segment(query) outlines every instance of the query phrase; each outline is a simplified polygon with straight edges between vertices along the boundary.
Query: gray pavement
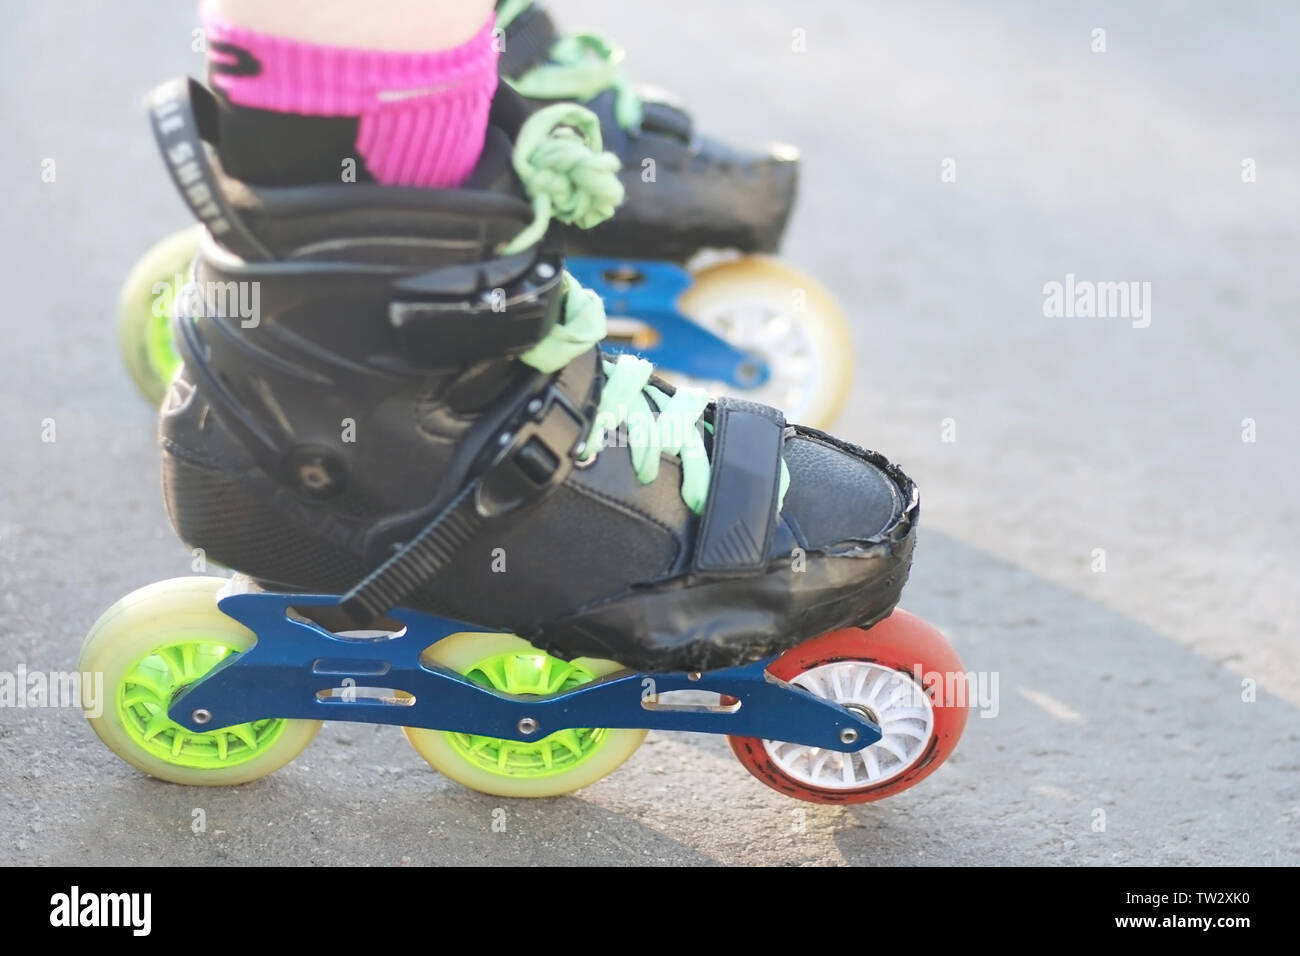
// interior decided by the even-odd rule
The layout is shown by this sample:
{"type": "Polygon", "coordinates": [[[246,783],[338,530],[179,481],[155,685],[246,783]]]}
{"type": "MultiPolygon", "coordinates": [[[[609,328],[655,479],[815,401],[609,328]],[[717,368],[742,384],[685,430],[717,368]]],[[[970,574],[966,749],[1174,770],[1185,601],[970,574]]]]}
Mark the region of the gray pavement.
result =
{"type": "MultiPolygon", "coordinates": [[[[562,23],[595,26],[627,45],[633,74],[680,91],[704,130],[725,139],[781,138],[803,148],[806,174],[785,257],[822,277],[850,313],[860,362],[841,433],[898,459],[923,486],[923,535],[905,605],[947,630],[970,668],[998,678],[997,716],[973,715],[959,750],[933,778],[898,798],[856,809],[793,804],[749,778],[720,739],[656,733],[621,771],[572,797],[527,804],[474,794],[432,772],[394,729],[332,723],[294,765],[238,790],[192,790],[150,781],[110,755],[74,710],[0,708],[0,864],[762,863],[821,864],[1300,864],[1300,493],[1297,489],[1300,331],[1300,89],[1294,81],[1300,13],[1289,4],[782,3],[621,5],[555,0],[562,23]],[[1075,280],[1151,282],[1149,319],[1045,317],[1044,284],[1075,280]]],[[[117,359],[111,308],[121,277],[148,243],[186,222],[151,147],[139,103],[154,82],[199,68],[187,4],[11,3],[0,45],[2,272],[8,300],[0,331],[0,671],[72,669],[83,632],[121,594],[155,579],[189,573],[189,553],[171,536],[159,498],[152,412],[135,395],[117,359]]]]}

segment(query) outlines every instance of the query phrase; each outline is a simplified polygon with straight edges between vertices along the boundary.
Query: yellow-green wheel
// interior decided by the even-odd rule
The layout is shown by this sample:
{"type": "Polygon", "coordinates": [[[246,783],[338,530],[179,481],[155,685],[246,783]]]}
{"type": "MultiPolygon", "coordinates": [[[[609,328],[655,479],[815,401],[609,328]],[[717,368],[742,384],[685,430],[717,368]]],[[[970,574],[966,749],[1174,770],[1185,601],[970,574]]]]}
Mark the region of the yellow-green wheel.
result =
{"type": "Polygon", "coordinates": [[[137,262],[123,283],[118,306],[119,343],[126,368],[142,394],[154,404],[160,402],[181,361],[173,343],[170,320],[175,295],[187,279],[198,245],[198,232],[195,226],[173,234],[150,248],[137,262]]]}
{"type": "MultiPolygon", "coordinates": [[[[736,396],[781,408],[788,421],[828,429],[842,409],[852,380],[853,348],[846,319],[832,295],[811,276],[775,259],[757,254],[715,263],[693,273],[694,282],[682,295],[678,304],[684,314],[733,345],[767,361],[771,376],[765,384],[753,390],[731,390],[736,396]]],[[[699,383],[716,390],[716,383],[699,383]]]]}
{"type": "MultiPolygon", "coordinates": [[[[599,780],[620,766],[641,744],[647,731],[620,729],[566,729],[535,741],[521,741],[408,727],[403,729],[412,746],[440,773],[474,790],[504,797],[547,797],[571,792],[599,780]]],[[[425,664],[438,664],[463,675],[482,686],[512,695],[544,697],[565,691],[624,669],[616,662],[582,658],[568,663],[543,653],[518,637],[509,634],[459,633],[446,638],[424,651],[425,664]]]]}
{"type": "Polygon", "coordinates": [[[159,582],[133,592],[103,614],[89,632],[82,648],[79,671],[102,676],[103,700],[82,700],[90,724],[106,745],[125,761],[157,778],[179,784],[223,786],[240,784],[265,776],[290,762],[310,743],[320,727],[320,721],[271,718],[203,732],[190,731],[170,720],[166,711],[176,696],[226,658],[248,650],[257,641],[254,633],[219,610],[215,596],[226,580],[213,577],[188,577],[159,582]]]}

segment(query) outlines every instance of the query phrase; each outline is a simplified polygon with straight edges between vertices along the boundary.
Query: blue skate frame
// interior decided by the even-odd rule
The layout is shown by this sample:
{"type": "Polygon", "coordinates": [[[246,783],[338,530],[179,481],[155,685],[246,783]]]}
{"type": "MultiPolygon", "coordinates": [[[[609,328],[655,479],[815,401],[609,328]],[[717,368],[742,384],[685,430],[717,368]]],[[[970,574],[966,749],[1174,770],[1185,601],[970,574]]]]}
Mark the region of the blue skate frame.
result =
{"type": "Polygon", "coordinates": [[[682,314],[676,307],[677,298],[692,284],[692,277],[684,268],[671,262],[574,257],[566,263],[567,270],[582,284],[603,297],[608,317],[638,320],[654,328],[658,334],[658,342],[641,348],[608,338],[601,347],[612,354],[632,353],[646,357],[660,370],[702,380],[722,382],[736,390],[754,389],[763,385],[770,379],[770,368],[761,357],[743,352],[682,314]],[[611,277],[630,276],[628,282],[611,277]]]}
{"type": "Polygon", "coordinates": [[[593,727],[690,731],[775,739],[844,752],[857,751],[881,739],[880,727],[867,718],[766,674],[767,661],[699,674],[617,674],[549,698],[513,696],[486,689],[445,668],[420,662],[424,649],[455,632],[483,632],[483,628],[406,609],[396,609],[388,615],[404,628],[377,638],[342,637],[290,610],[338,606],[338,597],[274,593],[240,593],[220,598],[218,608],[258,635],[253,648],[230,657],[175,699],[168,712],[172,720],[196,732],[267,718],[335,720],[399,725],[532,741],[567,728],[593,727]],[[738,702],[727,706],[676,705],[655,702],[654,695],[684,689],[729,695],[738,702]],[[414,699],[366,696],[366,688],[397,689],[414,699]],[[851,727],[857,735],[847,744],[840,735],[851,727]]]}

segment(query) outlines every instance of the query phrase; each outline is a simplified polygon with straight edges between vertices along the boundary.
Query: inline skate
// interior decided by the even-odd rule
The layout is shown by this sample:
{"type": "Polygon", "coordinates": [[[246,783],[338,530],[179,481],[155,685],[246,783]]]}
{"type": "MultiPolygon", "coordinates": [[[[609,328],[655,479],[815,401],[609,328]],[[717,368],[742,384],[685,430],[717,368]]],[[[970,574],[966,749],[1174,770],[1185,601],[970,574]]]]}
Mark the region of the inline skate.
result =
{"type": "MultiPolygon", "coordinates": [[[[829,427],[843,405],[852,372],[852,346],[845,319],[831,295],[814,278],[774,259],[796,196],[798,153],[786,145],[749,153],[697,135],[689,115],[659,92],[635,88],[622,77],[622,50],[594,33],[559,36],[544,8],[525,0],[503,0],[498,7],[501,76],[536,109],[565,99],[581,102],[599,116],[606,148],[620,157],[626,199],[612,220],[589,230],[563,229],[573,276],[604,299],[608,315],[606,351],[644,355],[668,378],[780,407],[794,419],[829,427]]],[[[189,228],[162,240],[140,259],[124,283],[119,304],[120,343],[126,366],[140,390],[157,404],[180,361],[168,324],[172,301],[197,250],[197,231],[189,228]]]]}
{"type": "Polygon", "coordinates": [[[295,758],[325,719],[395,724],[435,769],[475,790],[506,796],[553,796],[588,785],[623,763],[650,729],[726,734],[741,763],[766,785],[806,801],[853,804],[892,795],[930,775],[951,752],[966,722],[965,704],[944,695],[963,666],[943,636],[896,605],[909,570],[920,504],[914,483],[880,455],[786,421],[775,409],[661,381],[642,357],[601,353],[605,315],[599,298],[566,273],[561,227],[591,226],[611,212],[623,193],[595,115],[569,103],[533,112],[510,89],[499,89],[479,169],[459,190],[411,189],[365,184],[259,188],[224,171],[216,102],[201,84],[177,80],[153,95],[149,116],[174,182],[202,225],[199,252],[173,310],[173,336],[183,361],[160,409],[164,498],[179,537],[235,577],[184,577],[144,587],[118,602],[94,624],[82,649],[81,670],[104,675],[107,699],[93,729],[125,761],[173,783],[231,785],[259,778],[295,758]],[[228,308],[232,294],[256,284],[258,314],[228,308]]]}

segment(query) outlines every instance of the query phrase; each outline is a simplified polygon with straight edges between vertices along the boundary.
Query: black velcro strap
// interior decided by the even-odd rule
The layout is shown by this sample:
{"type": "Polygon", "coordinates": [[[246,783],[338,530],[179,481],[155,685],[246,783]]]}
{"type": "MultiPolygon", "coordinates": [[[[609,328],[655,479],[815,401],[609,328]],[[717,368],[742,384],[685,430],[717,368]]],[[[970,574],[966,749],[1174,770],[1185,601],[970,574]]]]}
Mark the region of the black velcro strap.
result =
{"type": "Polygon", "coordinates": [[[698,573],[739,577],[765,571],[777,514],[785,419],[779,411],[759,404],[723,397],[717,402],[714,420],[711,481],[691,567],[698,573]]]}
{"type": "Polygon", "coordinates": [[[345,595],[342,601],[343,608],[354,621],[361,624],[368,623],[389,610],[402,604],[405,599],[435,578],[479,531],[486,520],[474,506],[478,482],[473,482],[414,539],[345,595]]]}
{"type": "Polygon", "coordinates": [[[512,79],[517,79],[529,70],[547,59],[550,50],[556,41],[557,37],[554,25],[548,13],[538,3],[533,3],[513,20],[505,29],[502,39],[498,69],[501,74],[512,79]]]}
{"type": "Polygon", "coordinates": [[[153,132],[166,164],[169,174],[182,198],[199,221],[227,248],[246,259],[263,260],[274,258],[271,253],[246,226],[225,197],[210,162],[205,141],[214,138],[215,104],[210,93],[194,80],[180,78],[155,88],[149,99],[148,110],[153,132]]]}

